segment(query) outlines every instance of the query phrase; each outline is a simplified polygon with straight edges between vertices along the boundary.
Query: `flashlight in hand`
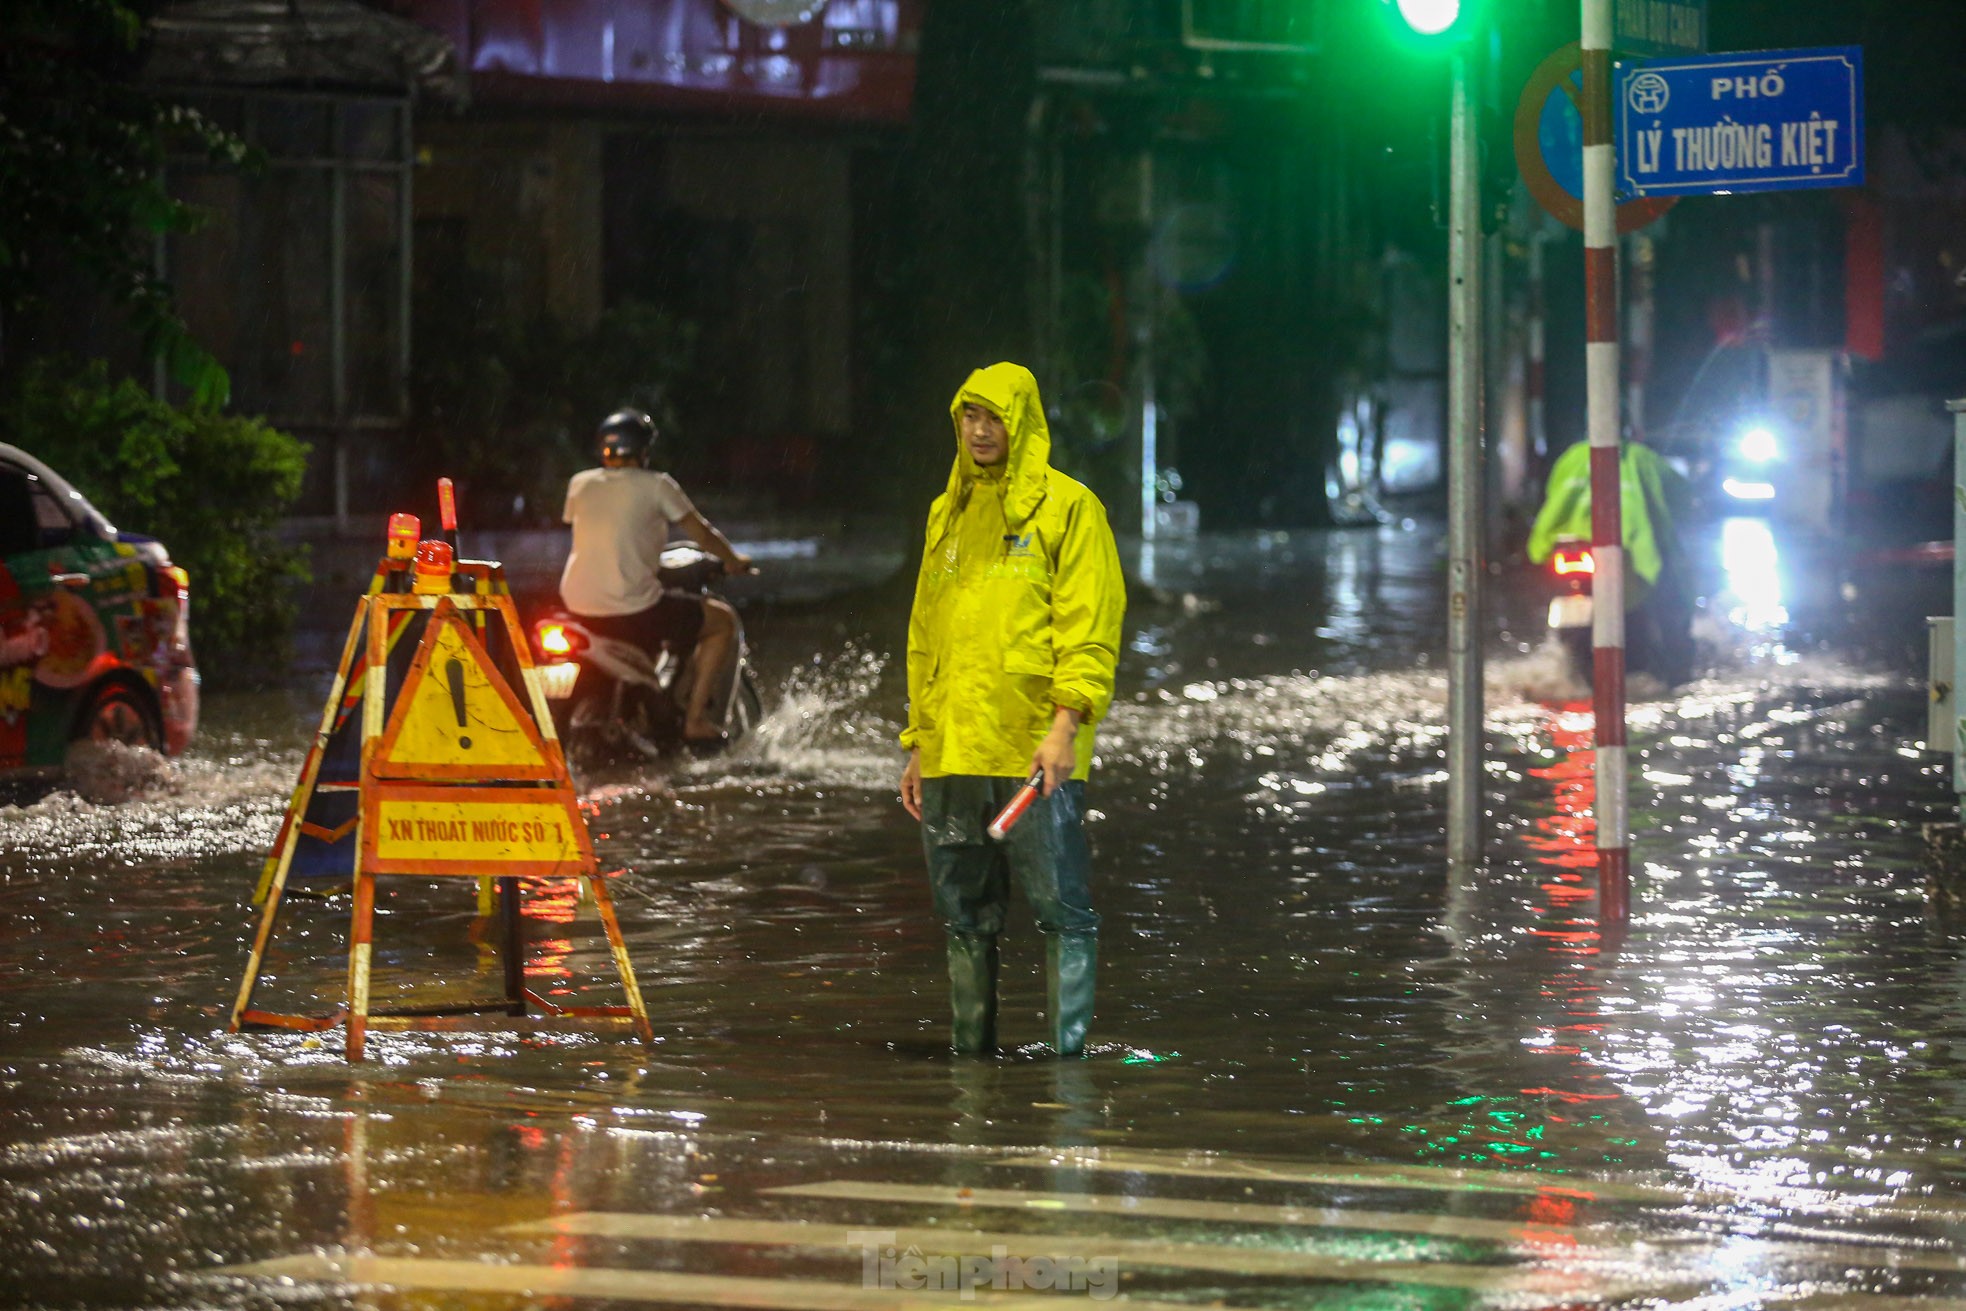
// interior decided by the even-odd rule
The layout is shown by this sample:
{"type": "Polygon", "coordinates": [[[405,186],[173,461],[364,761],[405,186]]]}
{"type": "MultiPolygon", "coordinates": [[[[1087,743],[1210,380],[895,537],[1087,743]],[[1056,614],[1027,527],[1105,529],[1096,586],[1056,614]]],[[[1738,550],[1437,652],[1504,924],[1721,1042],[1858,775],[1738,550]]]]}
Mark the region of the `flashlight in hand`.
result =
{"type": "Polygon", "coordinates": [[[992,839],[1002,841],[1035,800],[1041,795],[1046,775],[1041,766],[1033,770],[1030,776],[991,822],[986,831],[992,839]]]}

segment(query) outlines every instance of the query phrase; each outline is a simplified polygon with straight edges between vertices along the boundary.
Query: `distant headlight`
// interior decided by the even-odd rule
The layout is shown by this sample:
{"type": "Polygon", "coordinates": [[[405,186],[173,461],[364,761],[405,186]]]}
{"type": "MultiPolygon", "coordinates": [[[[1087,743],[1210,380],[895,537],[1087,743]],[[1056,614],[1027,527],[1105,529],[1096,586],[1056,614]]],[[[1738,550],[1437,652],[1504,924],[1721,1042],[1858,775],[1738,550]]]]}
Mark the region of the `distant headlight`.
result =
{"type": "Polygon", "coordinates": [[[1746,461],[1757,464],[1768,464],[1779,457],[1779,444],[1773,432],[1765,427],[1757,426],[1742,433],[1739,439],[1737,449],[1740,456],[1746,461]]]}

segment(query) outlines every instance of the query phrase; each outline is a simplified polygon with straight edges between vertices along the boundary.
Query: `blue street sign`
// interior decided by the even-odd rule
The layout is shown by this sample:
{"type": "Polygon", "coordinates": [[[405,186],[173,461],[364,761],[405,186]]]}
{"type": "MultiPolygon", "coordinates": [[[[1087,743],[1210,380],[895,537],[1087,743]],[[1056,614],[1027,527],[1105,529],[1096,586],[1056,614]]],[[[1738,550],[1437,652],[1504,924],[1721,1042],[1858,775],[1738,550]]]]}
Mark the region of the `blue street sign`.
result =
{"type": "Polygon", "coordinates": [[[1707,0],[1614,0],[1612,46],[1617,53],[1644,56],[1671,56],[1703,53],[1707,48],[1707,0]]]}
{"type": "Polygon", "coordinates": [[[1864,183],[1861,49],[1854,46],[1795,50],[1721,53],[1698,58],[1619,65],[1615,78],[1617,173],[1620,192],[1632,196],[1662,196],[1855,186],[1864,183]]]}

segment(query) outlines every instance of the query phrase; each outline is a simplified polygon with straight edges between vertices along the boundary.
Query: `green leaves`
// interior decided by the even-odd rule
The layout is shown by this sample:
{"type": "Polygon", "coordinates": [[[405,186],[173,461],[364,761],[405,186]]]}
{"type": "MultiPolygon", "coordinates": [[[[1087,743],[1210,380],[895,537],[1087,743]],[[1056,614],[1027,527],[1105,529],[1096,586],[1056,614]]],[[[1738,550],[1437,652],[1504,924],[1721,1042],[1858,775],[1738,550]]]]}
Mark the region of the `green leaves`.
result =
{"type": "Polygon", "coordinates": [[[11,0],[0,8],[0,197],[0,313],[15,314],[44,294],[51,267],[71,264],[123,308],[143,345],[204,407],[223,407],[229,395],[229,379],[215,358],[195,342],[174,307],[171,289],[153,273],[149,240],[159,234],[192,232],[203,215],[172,197],[162,182],[166,142],[235,166],[248,160],[246,145],[188,107],[165,103],[134,82],[143,21],[134,7],[119,0],[11,0]]]}

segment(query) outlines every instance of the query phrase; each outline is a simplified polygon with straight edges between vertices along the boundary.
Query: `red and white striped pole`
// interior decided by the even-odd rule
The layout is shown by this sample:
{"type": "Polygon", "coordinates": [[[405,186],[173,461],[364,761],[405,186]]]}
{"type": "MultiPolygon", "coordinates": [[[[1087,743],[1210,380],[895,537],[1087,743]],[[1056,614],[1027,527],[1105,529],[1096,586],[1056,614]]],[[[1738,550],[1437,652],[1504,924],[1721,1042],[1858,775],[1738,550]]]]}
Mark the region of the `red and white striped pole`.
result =
{"type": "Polygon", "coordinates": [[[1582,0],[1583,166],[1586,317],[1587,430],[1590,449],[1594,611],[1595,813],[1601,925],[1623,924],[1629,916],[1629,824],[1625,689],[1624,558],[1622,548],[1619,403],[1620,374],[1610,50],[1613,0],[1582,0]]]}

